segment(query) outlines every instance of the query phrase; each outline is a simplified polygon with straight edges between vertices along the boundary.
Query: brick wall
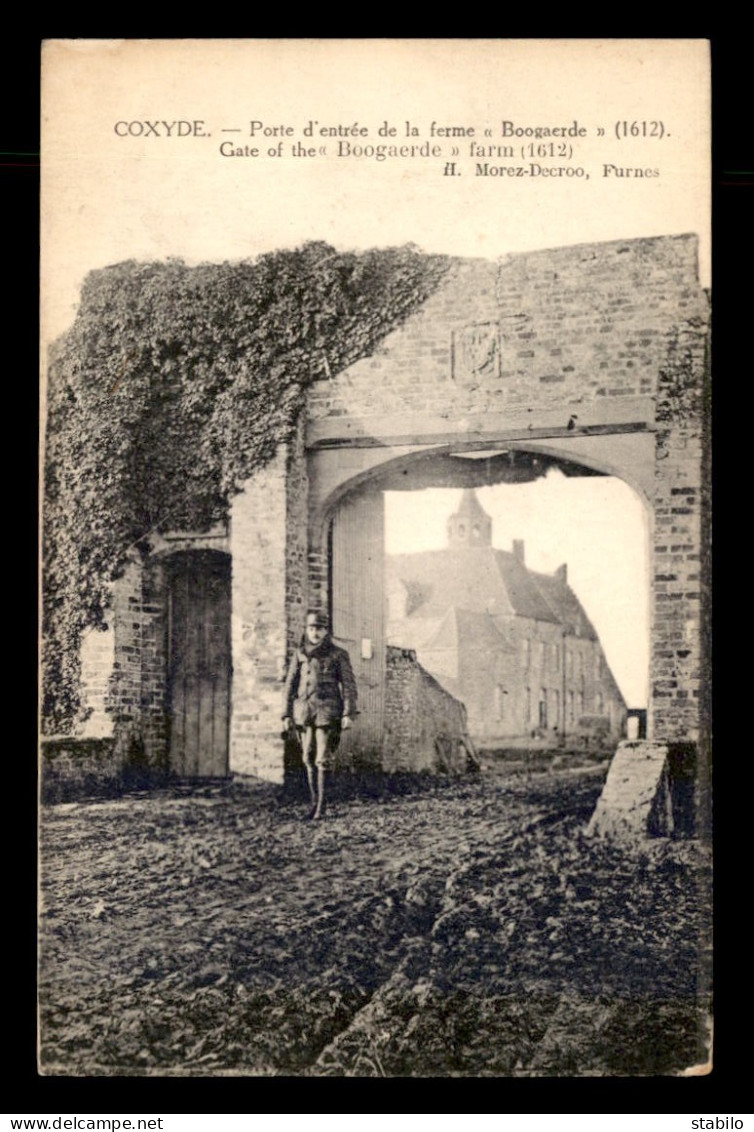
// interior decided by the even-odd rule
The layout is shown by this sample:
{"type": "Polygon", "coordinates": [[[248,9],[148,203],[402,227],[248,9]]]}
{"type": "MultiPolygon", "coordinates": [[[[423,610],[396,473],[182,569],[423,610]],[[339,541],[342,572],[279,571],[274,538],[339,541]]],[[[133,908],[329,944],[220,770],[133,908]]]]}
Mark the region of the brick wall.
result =
{"type": "Polygon", "coordinates": [[[136,555],[126,566],[124,573],[113,586],[112,608],[114,632],[114,659],[107,700],[107,709],[113,719],[115,743],[115,756],[122,765],[130,761],[146,759],[146,746],[142,729],[141,705],[142,667],[143,658],[142,645],[143,564],[136,555]]]}
{"type": "Polygon", "coordinates": [[[382,769],[386,772],[407,771],[416,772],[429,770],[464,771],[466,764],[466,754],[457,741],[466,733],[466,713],[463,705],[443,689],[437,681],[417,662],[415,653],[411,650],[388,646],[386,652],[386,677],[382,769]]]}
{"type": "Polygon", "coordinates": [[[90,712],[75,740],[51,744],[43,748],[43,776],[55,797],[68,796],[64,791],[92,789],[99,783],[109,787],[124,769],[133,764],[162,772],[167,769],[166,652],[164,596],[165,582],[163,563],[134,556],[126,565],[124,573],[112,586],[112,599],[105,630],[88,630],[82,643],[82,684],[83,704],[90,712]]]}
{"type": "Polygon", "coordinates": [[[286,501],[287,529],[285,583],[285,593],[287,636],[286,656],[290,655],[299,642],[304,630],[306,612],[309,604],[308,572],[309,568],[307,531],[308,523],[308,480],[304,447],[304,422],[301,418],[294,438],[288,448],[286,463],[286,501]]]}
{"type": "Polygon", "coordinates": [[[698,312],[703,296],[698,286],[697,241],[693,235],[592,244],[511,256],[501,262],[497,292],[503,329],[504,360],[502,377],[512,380],[507,403],[529,405],[555,399],[652,394],[665,357],[667,328],[688,314],[698,312]]]}
{"type": "Polygon", "coordinates": [[[40,751],[40,798],[43,803],[65,802],[88,796],[101,796],[116,793],[123,787],[123,770],[122,759],[115,749],[115,744],[112,738],[62,738],[58,739],[42,739],[40,751]]]}
{"type": "Polygon", "coordinates": [[[105,708],[112,720],[116,754],[123,763],[137,760],[159,769],[167,769],[165,577],[164,565],[158,560],[147,560],[146,564],[135,557],[127,565],[123,576],[114,583],[112,592],[113,662],[105,708]]]}
{"type": "Polygon", "coordinates": [[[658,382],[654,512],[652,684],[650,707],[652,732],[664,740],[699,739],[699,706],[703,695],[700,623],[703,579],[702,571],[703,487],[701,470],[703,461],[702,380],[706,363],[705,342],[700,336],[700,318],[691,318],[667,334],[666,354],[658,382]]]}
{"type": "Polygon", "coordinates": [[[112,611],[108,611],[106,617],[107,629],[88,629],[82,637],[81,652],[81,686],[82,706],[88,714],[81,731],[81,737],[87,739],[97,739],[113,737],[113,720],[107,709],[109,688],[115,659],[115,635],[112,611]]]}
{"type": "MultiPolygon", "coordinates": [[[[230,740],[230,765],[233,772],[276,778],[275,751],[281,744],[280,683],[286,659],[285,575],[286,555],[286,452],[281,450],[273,462],[247,482],[244,492],[233,499],[231,514],[232,585],[232,630],[233,680],[230,740]]],[[[282,782],[282,753],[279,776],[282,782]]]]}
{"type": "Polygon", "coordinates": [[[232,557],[232,630],[233,678],[230,746],[230,768],[233,773],[250,774],[273,781],[283,781],[283,746],[281,738],[282,688],[288,658],[302,635],[308,601],[307,560],[307,487],[302,435],[300,430],[290,445],[283,445],[273,461],[248,481],[243,492],[234,498],[231,511],[230,542],[232,557]]]}
{"type": "Polygon", "coordinates": [[[142,674],[140,703],[143,739],[148,763],[166,769],[168,765],[168,727],[166,693],[167,651],[167,633],[165,600],[167,579],[164,561],[149,559],[143,570],[141,622],[142,674]]]}
{"type": "Polygon", "coordinates": [[[142,589],[142,562],[136,557],[127,563],[123,574],[112,587],[112,619],[114,630],[114,658],[107,699],[106,706],[113,719],[116,730],[120,732],[134,727],[138,718],[141,692],[141,611],[142,589]]]}
{"type": "Polygon", "coordinates": [[[498,262],[457,260],[440,288],[403,327],[389,335],[371,357],[358,361],[332,382],[319,382],[309,394],[309,419],[420,412],[455,418],[464,414],[565,405],[608,396],[653,394],[665,356],[667,328],[682,318],[700,314],[704,297],[697,282],[697,241],[693,235],[592,244],[512,255],[498,262]],[[489,322],[499,325],[499,362],[481,377],[459,365],[460,337],[467,326],[489,322]]]}
{"type": "Polygon", "coordinates": [[[312,607],[321,610],[327,610],[328,602],[330,567],[328,546],[324,545],[309,549],[307,558],[308,574],[308,585],[309,601],[312,607]]]}

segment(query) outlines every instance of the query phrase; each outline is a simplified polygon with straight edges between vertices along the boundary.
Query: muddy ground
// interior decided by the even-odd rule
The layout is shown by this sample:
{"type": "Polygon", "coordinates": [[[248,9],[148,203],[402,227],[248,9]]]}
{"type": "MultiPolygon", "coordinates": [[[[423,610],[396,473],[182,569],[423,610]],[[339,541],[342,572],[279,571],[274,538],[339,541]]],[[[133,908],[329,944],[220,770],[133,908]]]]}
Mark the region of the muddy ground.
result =
{"type": "Polygon", "coordinates": [[[582,832],[602,786],[605,765],[539,765],[487,757],[483,774],[407,791],[334,802],[321,825],[304,820],[308,807],[269,785],[248,782],[160,791],[43,807],[40,947],[41,1069],[47,1074],[378,1076],[580,1076],[676,1074],[707,1059],[705,968],[710,875],[706,853],[696,842],[655,841],[628,849],[587,841],[582,832]]]}

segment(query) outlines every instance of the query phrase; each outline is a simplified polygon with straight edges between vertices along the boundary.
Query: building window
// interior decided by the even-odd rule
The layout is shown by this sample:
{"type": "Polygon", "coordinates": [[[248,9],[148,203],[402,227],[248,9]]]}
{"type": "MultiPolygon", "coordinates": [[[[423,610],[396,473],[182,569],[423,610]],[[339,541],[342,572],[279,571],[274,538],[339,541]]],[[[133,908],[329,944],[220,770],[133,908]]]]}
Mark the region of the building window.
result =
{"type": "Polygon", "coordinates": [[[560,651],[559,646],[557,642],[552,644],[552,653],[553,667],[554,671],[558,672],[560,665],[560,651]]]}
{"type": "Polygon", "coordinates": [[[596,714],[601,715],[604,713],[604,698],[601,692],[597,692],[595,699],[596,714]]]}
{"type": "Polygon", "coordinates": [[[568,695],[568,718],[570,723],[574,723],[575,699],[574,692],[569,690],[568,695]]]}
{"type": "Polygon", "coordinates": [[[528,685],[525,689],[525,723],[528,725],[531,721],[531,689],[528,685]]]}
{"type": "Polygon", "coordinates": [[[540,690],[539,713],[539,728],[547,728],[547,689],[543,688],[540,690]]]}
{"type": "Polygon", "coordinates": [[[560,695],[555,688],[550,688],[547,700],[547,716],[550,728],[558,728],[560,725],[560,695]]]}

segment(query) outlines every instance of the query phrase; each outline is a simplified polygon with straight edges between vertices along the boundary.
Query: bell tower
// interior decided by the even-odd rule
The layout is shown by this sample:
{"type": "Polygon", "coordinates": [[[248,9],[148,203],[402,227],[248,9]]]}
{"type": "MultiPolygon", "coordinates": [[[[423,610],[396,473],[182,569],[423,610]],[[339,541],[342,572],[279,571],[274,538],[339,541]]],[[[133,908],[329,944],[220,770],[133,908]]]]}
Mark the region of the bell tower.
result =
{"type": "Polygon", "coordinates": [[[473,489],[465,489],[457,510],[448,518],[447,525],[448,545],[453,548],[462,547],[490,547],[492,538],[492,519],[481,506],[473,489]]]}

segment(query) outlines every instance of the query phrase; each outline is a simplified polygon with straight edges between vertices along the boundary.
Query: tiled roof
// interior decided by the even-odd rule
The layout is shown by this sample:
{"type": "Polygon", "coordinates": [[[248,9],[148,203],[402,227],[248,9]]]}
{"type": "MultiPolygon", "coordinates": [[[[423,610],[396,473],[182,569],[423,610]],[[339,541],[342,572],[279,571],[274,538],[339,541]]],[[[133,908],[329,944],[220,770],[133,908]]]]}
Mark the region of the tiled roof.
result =
{"type": "MultiPolygon", "coordinates": [[[[463,616],[474,614],[489,615],[494,618],[518,616],[533,620],[572,627],[582,638],[597,639],[597,635],[577,596],[561,577],[531,571],[515,554],[485,546],[462,546],[437,550],[389,556],[390,566],[407,588],[409,596],[408,615],[413,622],[428,619],[439,625],[451,608],[463,616]]],[[[492,632],[499,633],[493,622],[489,622],[492,632]]],[[[476,625],[475,633],[483,627],[481,623],[476,625]]],[[[425,636],[424,648],[430,643],[425,636]]]]}
{"type": "Polygon", "coordinates": [[[461,635],[458,623],[458,612],[455,607],[450,607],[432,635],[425,640],[422,646],[424,650],[457,649],[461,635]]]}
{"type": "Polygon", "coordinates": [[[519,616],[541,621],[558,623],[558,617],[534,581],[534,576],[520,560],[513,554],[499,550],[492,550],[503,585],[513,612],[519,616]]]}
{"type": "Polygon", "coordinates": [[[473,611],[509,615],[515,612],[508,599],[493,552],[490,547],[463,547],[390,556],[390,560],[398,576],[408,588],[410,616],[418,618],[429,617],[442,617],[450,606],[473,611]]]}
{"type": "Polygon", "coordinates": [[[507,645],[507,639],[489,614],[451,607],[439,627],[435,635],[424,643],[424,649],[431,650],[447,647],[457,648],[459,644],[472,642],[475,650],[498,652],[507,645]]]}
{"type": "Polygon", "coordinates": [[[403,648],[420,649],[435,635],[442,624],[443,618],[410,617],[387,621],[387,640],[388,644],[403,648]]]}
{"type": "Polygon", "coordinates": [[[554,614],[557,621],[574,629],[580,637],[596,640],[598,635],[583,609],[579,600],[571,588],[556,576],[530,572],[530,576],[554,614]]]}

